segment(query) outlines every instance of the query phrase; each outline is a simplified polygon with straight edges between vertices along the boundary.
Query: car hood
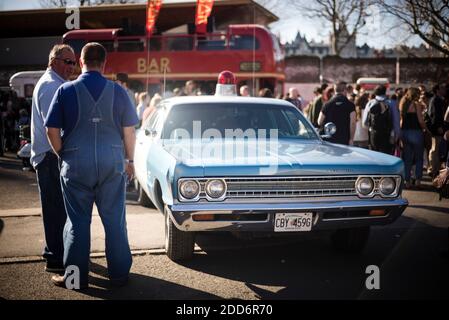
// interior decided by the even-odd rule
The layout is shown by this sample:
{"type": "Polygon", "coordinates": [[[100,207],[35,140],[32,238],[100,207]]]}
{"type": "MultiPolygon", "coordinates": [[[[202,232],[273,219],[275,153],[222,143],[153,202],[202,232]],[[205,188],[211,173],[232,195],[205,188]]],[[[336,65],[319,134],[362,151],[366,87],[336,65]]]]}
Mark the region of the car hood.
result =
{"type": "Polygon", "coordinates": [[[179,142],[164,142],[164,149],[172,155],[177,161],[176,176],[249,176],[290,175],[315,175],[338,174],[346,175],[357,174],[403,174],[403,163],[400,158],[364,149],[318,141],[309,141],[290,139],[281,139],[274,143],[249,140],[220,140],[213,142],[205,142],[194,140],[179,142]]]}

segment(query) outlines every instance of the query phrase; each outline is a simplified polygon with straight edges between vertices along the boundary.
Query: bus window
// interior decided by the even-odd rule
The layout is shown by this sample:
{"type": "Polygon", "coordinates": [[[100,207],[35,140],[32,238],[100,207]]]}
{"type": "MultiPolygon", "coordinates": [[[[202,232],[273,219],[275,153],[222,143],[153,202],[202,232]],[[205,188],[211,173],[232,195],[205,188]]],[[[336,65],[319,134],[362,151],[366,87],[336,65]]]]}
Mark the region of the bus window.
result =
{"type": "Polygon", "coordinates": [[[150,40],[148,42],[149,50],[152,51],[161,51],[162,47],[162,43],[161,38],[150,38],[150,40]]]}
{"type": "Polygon", "coordinates": [[[108,52],[114,52],[114,41],[104,41],[98,40],[100,41],[96,41],[100,44],[103,45],[103,46],[106,50],[108,52]]]}
{"type": "Polygon", "coordinates": [[[85,40],[81,39],[72,39],[65,41],[65,43],[72,47],[76,55],[80,55],[82,49],[87,42],[85,40]]]}
{"type": "Polygon", "coordinates": [[[204,51],[209,51],[224,50],[226,46],[226,42],[223,36],[215,36],[217,37],[210,36],[212,37],[207,37],[199,38],[198,41],[197,50],[204,51]]]}
{"type": "Polygon", "coordinates": [[[168,51],[191,51],[193,47],[193,38],[191,37],[167,37],[167,45],[168,51]]]}
{"type": "Polygon", "coordinates": [[[119,40],[118,43],[117,51],[120,52],[137,52],[144,51],[144,43],[139,40],[119,40]]]}
{"type": "Polygon", "coordinates": [[[232,35],[230,39],[230,49],[233,50],[248,50],[259,49],[260,45],[258,39],[251,35],[232,35]]]}

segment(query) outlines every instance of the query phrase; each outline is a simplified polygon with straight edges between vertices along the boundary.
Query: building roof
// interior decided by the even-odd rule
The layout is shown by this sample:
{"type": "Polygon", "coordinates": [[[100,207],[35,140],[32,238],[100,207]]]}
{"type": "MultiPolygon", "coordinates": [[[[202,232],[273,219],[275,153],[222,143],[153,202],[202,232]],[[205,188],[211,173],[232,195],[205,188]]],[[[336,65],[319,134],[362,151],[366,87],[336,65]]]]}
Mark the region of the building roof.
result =
{"type": "MultiPolygon", "coordinates": [[[[47,36],[60,36],[68,31],[65,26],[67,17],[66,8],[43,9],[8,11],[0,11],[0,38],[47,36]]],[[[128,26],[143,33],[146,19],[146,3],[139,4],[126,4],[87,6],[80,7],[80,29],[117,28],[128,26]]],[[[224,24],[237,14],[246,12],[248,16],[257,17],[256,23],[264,22],[268,24],[279,20],[279,18],[253,0],[215,0],[212,15],[217,25],[224,24]],[[243,10],[236,11],[236,6],[243,10]]],[[[156,24],[157,30],[161,32],[186,24],[195,22],[195,13],[196,1],[186,1],[180,2],[167,0],[163,2],[156,24]]],[[[241,21],[241,23],[250,23],[253,21],[241,21]]]]}

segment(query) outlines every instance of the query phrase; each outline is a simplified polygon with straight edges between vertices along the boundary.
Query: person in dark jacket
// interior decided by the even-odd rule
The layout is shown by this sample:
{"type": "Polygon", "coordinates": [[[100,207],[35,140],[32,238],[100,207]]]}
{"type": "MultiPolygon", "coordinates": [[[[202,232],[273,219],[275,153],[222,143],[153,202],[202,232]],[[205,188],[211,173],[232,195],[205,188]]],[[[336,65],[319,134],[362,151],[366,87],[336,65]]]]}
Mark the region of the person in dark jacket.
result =
{"type": "Polygon", "coordinates": [[[431,177],[435,177],[438,173],[440,168],[440,161],[439,150],[444,132],[444,116],[446,109],[445,100],[446,88],[445,84],[440,84],[434,86],[432,90],[434,95],[430,101],[428,110],[427,112],[430,118],[431,122],[429,129],[432,135],[432,145],[431,149],[429,153],[429,164],[428,173],[431,177]]]}

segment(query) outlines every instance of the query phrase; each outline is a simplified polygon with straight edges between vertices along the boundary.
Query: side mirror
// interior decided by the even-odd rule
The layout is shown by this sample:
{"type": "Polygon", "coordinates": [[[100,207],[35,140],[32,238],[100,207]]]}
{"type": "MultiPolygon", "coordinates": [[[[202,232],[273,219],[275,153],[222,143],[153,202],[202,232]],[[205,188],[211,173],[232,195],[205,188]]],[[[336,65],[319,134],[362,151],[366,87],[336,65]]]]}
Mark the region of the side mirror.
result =
{"type": "Polygon", "coordinates": [[[322,135],[320,136],[324,139],[328,139],[330,138],[336,133],[337,129],[336,125],[334,123],[330,122],[328,123],[326,123],[324,127],[324,135],[322,135]]]}
{"type": "Polygon", "coordinates": [[[146,128],[145,130],[145,134],[146,136],[155,137],[157,135],[157,131],[153,129],[150,129],[146,128]]]}

